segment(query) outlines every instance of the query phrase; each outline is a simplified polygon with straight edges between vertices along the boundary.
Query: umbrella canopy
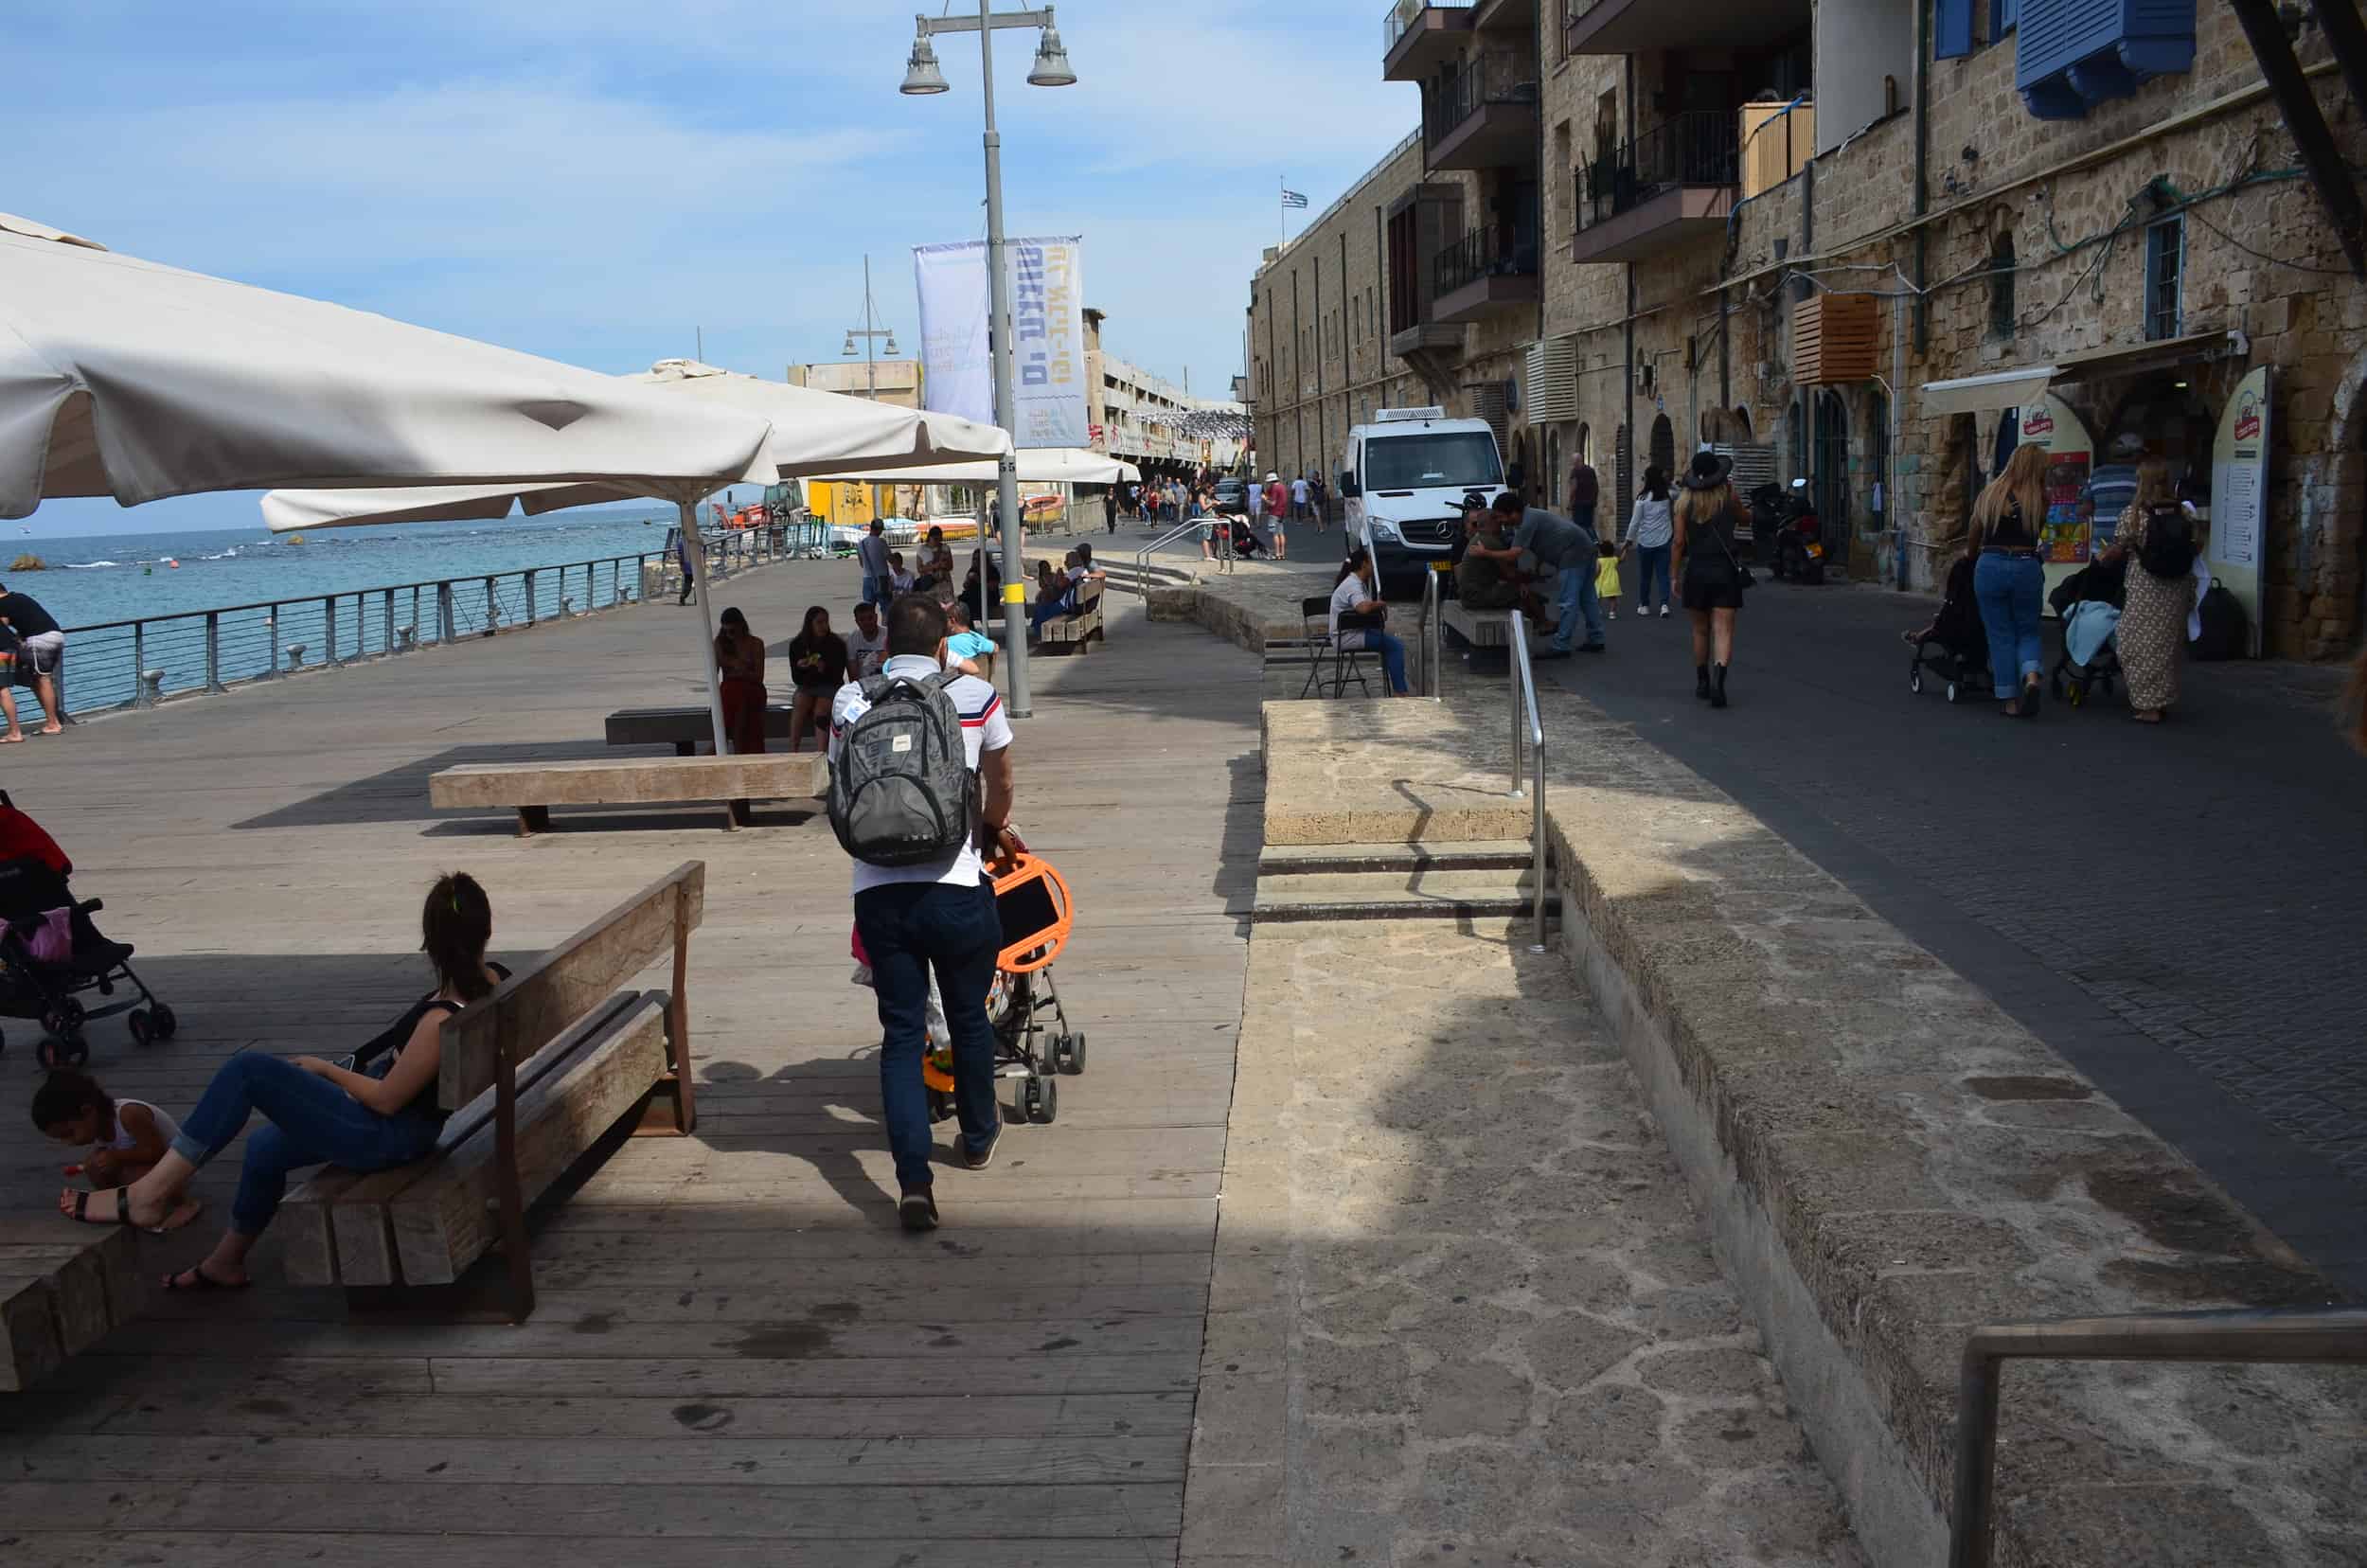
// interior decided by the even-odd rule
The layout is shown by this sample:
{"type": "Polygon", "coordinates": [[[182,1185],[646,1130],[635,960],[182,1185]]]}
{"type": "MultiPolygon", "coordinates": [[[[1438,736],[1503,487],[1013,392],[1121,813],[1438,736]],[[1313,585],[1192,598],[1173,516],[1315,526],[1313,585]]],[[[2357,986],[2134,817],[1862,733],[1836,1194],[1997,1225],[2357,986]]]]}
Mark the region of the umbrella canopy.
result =
{"type": "Polygon", "coordinates": [[[575,482],[647,488],[771,479],[764,413],[664,397],[646,385],[344,308],[123,257],[30,221],[0,217],[0,519],[27,517],[46,498],[110,495],[125,507],[192,492],[274,488],[575,482]]]}
{"type": "MultiPolygon", "coordinates": [[[[863,399],[768,382],[687,360],[667,360],[641,375],[614,380],[652,392],[685,412],[748,416],[769,420],[774,430],[757,478],[768,481],[832,472],[862,464],[925,469],[935,478],[934,465],[993,459],[1010,447],[1003,430],[949,415],[926,413],[863,399]]],[[[558,485],[462,486],[394,490],[278,490],[263,498],[265,524],[275,531],[403,522],[500,519],[516,505],[531,515],[579,506],[626,499],[694,500],[714,487],[650,486],[628,481],[597,481],[558,485]]]]}
{"type": "MultiPolygon", "coordinates": [[[[1015,455],[1018,481],[1023,484],[1049,483],[1112,484],[1141,479],[1137,465],[1082,449],[1020,449],[1015,455]]],[[[806,475],[810,478],[859,482],[919,484],[961,484],[992,483],[998,476],[998,463],[987,461],[924,469],[863,467],[806,475]]]]}

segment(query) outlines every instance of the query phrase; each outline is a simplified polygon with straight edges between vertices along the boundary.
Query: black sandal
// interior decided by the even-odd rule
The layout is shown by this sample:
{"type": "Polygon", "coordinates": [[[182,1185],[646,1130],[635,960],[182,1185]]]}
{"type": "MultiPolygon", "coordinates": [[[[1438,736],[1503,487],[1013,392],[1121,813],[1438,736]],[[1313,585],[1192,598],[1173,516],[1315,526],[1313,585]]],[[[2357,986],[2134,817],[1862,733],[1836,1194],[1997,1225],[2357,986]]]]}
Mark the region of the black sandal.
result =
{"type": "Polygon", "coordinates": [[[205,1274],[201,1264],[164,1277],[162,1288],[168,1292],[233,1292],[245,1290],[253,1283],[251,1278],[234,1284],[222,1281],[205,1274]],[[178,1283],[186,1274],[192,1283],[186,1284],[178,1283]]]}
{"type": "Polygon", "coordinates": [[[117,1199],[113,1223],[130,1225],[135,1223],[129,1213],[128,1185],[109,1189],[77,1190],[71,1217],[78,1222],[90,1223],[103,1223],[108,1221],[89,1220],[86,1213],[89,1200],[102,1195],[102,1191],[111,1190],[117,1199]]]}

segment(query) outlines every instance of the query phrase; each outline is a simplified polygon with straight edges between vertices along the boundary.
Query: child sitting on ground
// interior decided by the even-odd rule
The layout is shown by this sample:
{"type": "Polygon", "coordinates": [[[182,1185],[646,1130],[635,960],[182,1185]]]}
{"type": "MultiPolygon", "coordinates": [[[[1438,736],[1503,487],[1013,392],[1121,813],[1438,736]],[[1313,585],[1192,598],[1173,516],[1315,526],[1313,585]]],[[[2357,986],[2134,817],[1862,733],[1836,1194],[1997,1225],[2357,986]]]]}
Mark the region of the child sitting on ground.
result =
{"type": "MultiPolygon", "coordinates": [[[[80,1165],[67,1167],[67,1174],[84,1176],[96,1191],[127,1185],[147,1173],[162,1158],[180,1129],[172,1116],[149,1102],[111,1096],[93,1078],[73,1068],[54,1070],[37,1090],[31,1104],[31,1120],[44,1134],[62,1143],[90,1147],[80,1165]]],[[[185,1203],[189,1218],[194,1218],[196,1204],[185,1203]]]]}
{"type": "Polygon", "coordinates": [[[1599,542],[1596,590],[1607,619],[1616,620],[1616,607],[1622,593],[1617,547],[1609,541],[1599,542]]]}

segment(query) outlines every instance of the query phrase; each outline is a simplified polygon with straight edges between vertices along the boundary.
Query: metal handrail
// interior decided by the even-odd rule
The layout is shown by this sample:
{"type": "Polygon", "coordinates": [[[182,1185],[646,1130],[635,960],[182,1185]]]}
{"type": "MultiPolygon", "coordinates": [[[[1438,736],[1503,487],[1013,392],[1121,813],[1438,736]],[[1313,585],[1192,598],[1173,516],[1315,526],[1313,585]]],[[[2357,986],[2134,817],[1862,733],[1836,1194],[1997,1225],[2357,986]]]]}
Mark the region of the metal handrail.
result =
{"type": "MultiPolygon", "coordinates": [[[[570,618],[642,599],[652,565],[662,574],[675,559],[670,551],[614,555],[563,564],[329,591],[245,603],[67,627],[75,681],[61,696],[70,712],[84,713],[151,707],[171,697],[208,693],[309,668],[334,668],[553,619],[570,618]]],[[[771,530],[751,528],[706,541],[717,578],[778,555],[771,530]]]]}
{"type": "Polygon", "coordinates": [[[1968,1337],[1961,1363],[1949,1568],[1985,1568],[1991,1559],[1994,1457],[2002,1364],[2005,1359],[2086,1360],[2269,1363],[2367,1363],[2367,1309],[2212,1310],[2001,1324],[1978,1328],[1968,1337]]]}
{"type": "Polygon", "coordinates": [[[1431,566],[1425,570],[1422,613],[1421,643],[1424,662],[1422,694],[1433,699],[1440,696],[1441,646],[1439,641],[1440,604],[1437,568],[1431,566]]]}
{"type": "Polygon", "coordinates": [[[1146,597],[1150,557],[1156,551],[1184,535],[1204,526],[1208,520],[1201,518],[1191,518],[1180,523],[1173,528],[1136,552],[1137,573],[1137,594],[1146,597]]]}
{"type": "Polygon", "coordinates": [[[1531,952],[1545,953],[1546,845],[1544,813],[1545,743],[1537,704],[1533,668],[1522,613],[1517,608],[1507,612],[1512,680],[1516,696],[1512,710],[1511,798],[1522,798],[1522,722],[1524,718],[1533,775],[1532,803],[1534,926],[1531,952]]]}

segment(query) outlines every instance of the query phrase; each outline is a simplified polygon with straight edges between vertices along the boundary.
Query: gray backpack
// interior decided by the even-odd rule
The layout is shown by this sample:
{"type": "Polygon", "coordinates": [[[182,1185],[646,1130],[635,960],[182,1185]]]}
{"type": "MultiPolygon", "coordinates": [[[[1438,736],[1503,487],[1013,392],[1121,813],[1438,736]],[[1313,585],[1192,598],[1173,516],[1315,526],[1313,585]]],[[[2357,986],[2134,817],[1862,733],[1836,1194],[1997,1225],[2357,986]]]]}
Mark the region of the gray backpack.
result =
{"type": "Polygon", "coordinates": [[[868,707],[842,738],[830,776],[827,805],[829,820],[843,848],[855,859],[881,867],[900,867],[945,860],[971,843],[977,813],[977,775],[969,767],[960,716],[947,689],[955,673],[942,672],[926,680],[879,674],[861,683],[868,707]]]}

